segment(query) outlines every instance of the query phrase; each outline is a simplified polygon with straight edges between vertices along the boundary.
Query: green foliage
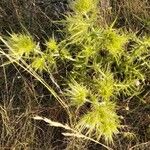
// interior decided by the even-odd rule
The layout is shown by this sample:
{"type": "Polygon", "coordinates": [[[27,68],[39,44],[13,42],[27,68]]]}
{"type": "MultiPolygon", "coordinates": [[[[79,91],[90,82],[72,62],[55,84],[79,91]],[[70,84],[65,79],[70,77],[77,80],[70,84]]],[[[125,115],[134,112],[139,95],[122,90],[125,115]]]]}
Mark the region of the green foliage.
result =
{"type": "MultiPolygon", "coordinates": [[[[59,82],[66,86],[61,93],[68,101],[67,102],[69,110],[78,120],[71,126],[75,126],[79,131],[84,133],[89,136],[94,137],[99,140],[103,136],[106,142],[113,142],[113,136],[117,134],[121,129],[120,120],[116,110],[118,98],[127,96],[129,98],[137,95],[141,92],[143,87],[145,84],[144,82],[150,70],[149,52],[150,44],[150,38],[146,37],[140,38],[130,33],[124,32],[121,30],[117,30],[112,27],[101,28],[98,23],[98,15],[97,10],[98,4],[98,0],[76,0],[70,4],[74,12],[70,13],[66,16],[66,20],[64,24],[65,28],[62,31],[65,35],[63,40],[59,42],[53,37],[49,38],[49,40],[45,42],[46,48],[41,50],[32,37],[22,34],[12,34],[5,43],[9,43],[7,47],[11,50],[10,57],[13,52],[13,59],[18,57],[23,59],[36,71],[46,71],[50,74],[49,70],[53,72],[56,71],[61,78],[59,82]],[[76,112],[81,110],[87,102],[90,104],[90,108],[84,114],[76,116],[76,112]],[[62,68],[62,64],[70,67],[67,71],[66,68],[62,68]],[[67,73],[64,75],[60,75],[62,71],[67,73]],[[72,106],[78,110],[74,112],[72,106]],[[27,59],[22,56],[26,55],[27,59]]],[[[55,81],[53,82],[57,85],[55,81]]]]}
{"type": "Polygon", "coordinates": [[[112,95],[113,96],[114,96],[115,88],[115,82],[113,76],[113,74],[107,71],[107,72],[104,73],[105,76],[101,76],[100,78],[95,79],[95,81],[97,85],[98,92],[103,99],[105,101],[109,101],[112,95]]]}
{"type": "Polygon", "coordinates": [[[69,36],[68,37],[70,41],[74,43],[78,43],[82,42],[86,37],[87,39],[88,33],[89,35],[88,31],[90,30],[91,26],[92,20],[85,18],[81,15],[79,14],[75,14],[74,16],[70,15],[67,16],[66,19],[67,20],[66,25],[66,29],[69,36]]]}

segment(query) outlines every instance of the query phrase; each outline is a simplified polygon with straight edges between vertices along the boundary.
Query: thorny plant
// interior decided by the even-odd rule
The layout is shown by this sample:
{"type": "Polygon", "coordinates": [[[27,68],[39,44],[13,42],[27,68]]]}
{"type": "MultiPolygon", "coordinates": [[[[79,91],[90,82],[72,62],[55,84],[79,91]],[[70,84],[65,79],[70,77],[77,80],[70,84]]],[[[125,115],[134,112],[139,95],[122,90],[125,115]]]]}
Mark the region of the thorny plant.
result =
{"type": "Polygon", "coordinates": [[[49,40],[45,42],[46,49],[42,51],[39,45],[29,34],[17,34],[13,33],[7,38],[0,37],[2,42],[6,45],[6,49],[1,49],[0,53],[8,58],[11,63],[16,63],[29,72],[48,88],[49,90],[67,111],[69,116],[71,127],[84,134],[97,140],[104,138],[107,143],[113,142],[113,136],[117,134],[121,129],[121,117],[117,115],[117,102],[119,98],[138,96],[141,92],[150,69],[149,51],[150,49],[150,37],[145,36],[143,37],[138,37],[133,34],[114,29],[113,24],[109,27],[103,28],[99,25],[98,20],[100,15],[97,8],[99,1],[97,0],[74,0],[70,5],[72,12],[68,12],[66,19],[61,21],[65,27],[63,31],[64,35],[64,39],[58,42],[54,35],[49,40]],[[69,65],[71,69],[67,71],[67,75],[64,77],[60,77],[64,86],[62,90],[53,76],[53,73],[57,71],[58,75],[61,64],[65,64],[69,65]],[[59,88],[61,92],[61,96],[49,85],[40,76],[41,72],[46,72],[50,74],[51,79],[57,88],[59,88]],[[87,109],[86,105],[90,106],[87,109]],[[62,97],[63,94],[64,100],[62,97]]]}

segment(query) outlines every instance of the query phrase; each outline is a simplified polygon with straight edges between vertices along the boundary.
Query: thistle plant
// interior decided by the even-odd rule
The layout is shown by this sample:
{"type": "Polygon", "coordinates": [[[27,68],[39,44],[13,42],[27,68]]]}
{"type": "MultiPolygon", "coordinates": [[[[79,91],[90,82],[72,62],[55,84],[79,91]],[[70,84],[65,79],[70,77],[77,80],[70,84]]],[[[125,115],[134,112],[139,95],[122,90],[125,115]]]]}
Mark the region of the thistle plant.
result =
{"type": "MultiPolygon", "coordinates": [[[[62,96],[66,98],[63,100],[59,98],[59,94],[56,96],[57,100],[63,104],[64,108],[68,110],[68,115],[73,114],[74,117],[78,119],[72,125],[73,120],[69,120],[72,127],[74,127],[80,132],[88,136],[96,138],[98,140],[104,138],[106,142],[113,142],[113,138],[121,129],[121,122],[120,118],[117,114],[117,101],[121,96],[130,98],[137,95],[141,92],[144,85],[144,81],[150,71],[149,48],[150,50],[150,38],[145,36],[146,37],[141,38],[118,29],[113,29],[112,26],[104,28],[98,25],[99,12],[97,12],[98,0],[76,0],[71,3],[71,8],[74,12],[70,12],[66,15],[66,19],[64,23],[64,30],[60,31],[65,35],[63,40],[58,42],[53,36],[43,44],[47,47],[43,50],[41,50],[38,45],[31,36],[29,36],[22,34],[13,34],[6,41],[1,38],[11,52],[8,54],[13,59],[21,58],[26,61],[32,69],[38,72],[46,71],[51,74],[56,69],[59,76],[60,76],[59,83],[62,83],[61,97],[62,96]],[[76,111],[74,113],[74,108],[79,111],[84,108],[85,104],[89,104],[90,106],[84,113],[77,116],[76,111]],[[65,64],[69,69],[63,68],[61,64],[65,64]],[[131,40],[134,44],[129,44],[131,40]],[[26,58],[29,58],[27,62],[26,58]]],[[[53,83],[58,86],[57,82],[52,79],[53,83]]],[[[50,92],[54,95],[55,89],[50,92]]]]}

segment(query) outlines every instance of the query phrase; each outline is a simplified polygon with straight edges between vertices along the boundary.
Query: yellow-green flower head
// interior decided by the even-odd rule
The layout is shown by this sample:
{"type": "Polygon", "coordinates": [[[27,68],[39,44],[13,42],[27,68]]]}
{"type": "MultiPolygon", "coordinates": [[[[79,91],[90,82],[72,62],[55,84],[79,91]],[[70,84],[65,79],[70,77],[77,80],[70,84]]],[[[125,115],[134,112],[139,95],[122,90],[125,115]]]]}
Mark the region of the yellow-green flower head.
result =
{"type": "Polygon", "coordinates": [[[45,63],[45,58],[43,57],[36,57],[33,61],[31,65],[33,69],[41,71],[44,70],[46,64],[45,63]]]}
{"type": "Polygon", "coordinates": [[[20,34],[12,34],[9,40],[8,41],[9,45],[11,48],[11,54],[15,56],[16,57],[20,57],[24,55],[28,56],[30,53],[34,51],[37,45],[36,44],[36,43],[30,35],[20,34]]]}
{"type": "Polygon", "coordinates": [[[79,107],[83,105],[87,100],[88,99],[86,99],[89,92],[87,88],[84,86],[79,84],[75,81],[71,81],[73,82],[69,84],[69,88],[71,89],[68,89],[66,95],[70,98],[72,105],[79,107]]]}
{"type": "Polygon", "coordinates": [[[150,47],[150,37],[144,37],[142,40],[142,44],[146,46],[146,47],[150,47]]]}
{"type": "Polygon", "coordinates": [[[94,105],[93,110],[88,112],[88,113],[83,115],[79,121],[76,127],[81,131],[87,131],[86,134],[87,136],[94,135],[98,141],[102,135],[107,143],[112,142],[113,142],[113,135],[117,134],[120,127],[120,121],[115,109],[116,109],[115,103],[109,102],[102,102],[98,104],[100,105],[94,105]]]}
{"type": "Polygon", "coordinates": [[[105,33],[106,42],[105,44],[107,45],[105,45],[110,54],[112,54],[115,58],[117,55],[121,55],[123,53],[125,44],[127,43],[128,39],[129,38],[125,35],[121,35],[119,34],[114,30],[106,30],[105,33]]]}
{"type": "Polygon", "coordinates": [[[95,7],[96,9],[97,3],[98,0],[74,0],[76,1],[72,4],[72,8],[75,12],[80,13],[87,13],[94,9],[95,7]]]}
{"type": "Polygon", "coordinates": [[[66,59],[73,60],[71,55],[68,50],[64,48],[64,50],[63,48],[60,52],[62,59],[66,59]]]}
{"type": "Polygon", "coordinates": [[[54,38],[50,38],[46,43],[47,48],[51,51],[53,51],[58,50],[58,46],[56,40],[54,38]]]}

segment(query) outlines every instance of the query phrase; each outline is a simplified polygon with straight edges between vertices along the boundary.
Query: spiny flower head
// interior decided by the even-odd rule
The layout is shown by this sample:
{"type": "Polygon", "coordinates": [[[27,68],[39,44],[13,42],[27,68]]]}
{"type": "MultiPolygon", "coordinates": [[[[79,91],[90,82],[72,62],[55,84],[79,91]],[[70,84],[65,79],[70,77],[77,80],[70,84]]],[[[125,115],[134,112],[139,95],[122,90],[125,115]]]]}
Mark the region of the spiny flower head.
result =
{"type": "Polygon", "coordinates": [[[33,59],[33,61],[31,65],[33,69],[37,70],[42,71],[45,69],[46,61],[45,63],[45,58],[40,56],[41,57],[35,57],[37,58],[33,59]]]}
{"type": "Polygon", "coordinates": [[[80,13],[87,13],[94,9],[95,7],[96,9],[97,3],[99,1],[95,0],[74,0],[76,1],[72,3],[72,7],[75,12],[80,13]]]}
{"type": "Polygon", "coordinates": [[[55,39],[54,38],[50,38],[46,43],[46,44],[48,51],[54,53],[52,52],[57,52],[58,50],[58,45],[55,39]]]}
{"type": "Polygon", "coordinates": [[[8,41],[9,47],[10,45],[12,52],[11,50],[11,54],[15,56],[16,57],[20,57],[24,55],[24,53],[27,57],[30,53],[34,52],[35,48],[37,47],[36,42],[35,43],[33,39],[30,35],[22,34],[11,34],[11,36],[8,41]]]}
{"type": "Polygon", "coordinates": [[[117,134],[120,127],[120,122],[118,117],[116,113],[115,103],[111,102],[102,102],[100,103],[98,105],[98,103],[93,106],[93,110],[91,111],[90,111],[82,117],[81,118],[76,126],[78,130],[82,132],[85,131],[86,131],[86,135],[92,136],[94,134],[97,139],[98,140],[103,136],[106,142],[112,142],[113,140],[113,135],[117,134]]]}
{"type": "Polygon", "coordinates": [[[105,45],[106,49],[108,50],[110,54],[112,54],[113,57],[117,57],[121,55],[124,51],[125,47],[126,42],[127,44],[128,38],[126,35],[121,35],[114,30],[110,29],[109,29],[104,31],[105,45]]]}
{"type": "Polygon", "coordinates": [[[79,84],[75,81],[71,81],[73,82],[69,84],[69,89],[67,89],[67,91],[66,95],[70,98],[72,105],[74,105],[78,107],[82,106],[87,100],[87,97],[89,92],[87,88],[81,84],[79,84]]]}

